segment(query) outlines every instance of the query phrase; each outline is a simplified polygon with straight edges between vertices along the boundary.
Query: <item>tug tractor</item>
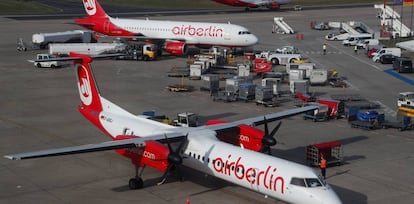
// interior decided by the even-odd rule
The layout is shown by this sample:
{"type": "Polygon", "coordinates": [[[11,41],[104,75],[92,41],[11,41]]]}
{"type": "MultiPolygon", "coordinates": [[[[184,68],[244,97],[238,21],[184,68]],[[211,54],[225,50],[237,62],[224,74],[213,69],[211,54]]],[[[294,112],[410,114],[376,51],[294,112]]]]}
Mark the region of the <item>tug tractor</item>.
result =
{"type": "Polygon", "coordinates": [[[198,118],[197,114],[189,112],[183,112],[185,113],[180,113],[177,115],[177,119],[173,120],[173,125],[177,126],[188,127],[197,127],[198,125],[198,118]]]}
{"type": "Polygon", "coordinates": [[[409,108],[413,109],[413,113],[414,111],[414,92],[402,92],[400,93],[399,94],[397,104],[400,109],[402,107],[409,108]]]}

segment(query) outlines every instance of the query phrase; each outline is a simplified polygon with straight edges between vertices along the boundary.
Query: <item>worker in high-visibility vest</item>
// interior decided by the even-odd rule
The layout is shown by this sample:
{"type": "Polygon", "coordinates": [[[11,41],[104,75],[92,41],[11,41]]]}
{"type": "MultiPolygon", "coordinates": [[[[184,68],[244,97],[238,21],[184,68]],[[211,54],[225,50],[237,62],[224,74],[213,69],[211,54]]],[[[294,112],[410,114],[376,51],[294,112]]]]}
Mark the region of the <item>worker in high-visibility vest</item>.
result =
{"type": "Polygon", "coordinates": [[[325,162],[327,162],[324,157],[325,156],[321,155],[320,165],[321,173],[324,179],[326,179],[326,167],[327,163],[325,162]]]}
{"type": "Polygon", "coordinates": [[[358,46],[356,44],[354,47],[354,54],[358,54],[358,46]]]}
{"type": "Polygon", "coordinates": [[[326,55],[326,49],[327,47],[325,42],[323,45],[323,55],[326,55]]]}

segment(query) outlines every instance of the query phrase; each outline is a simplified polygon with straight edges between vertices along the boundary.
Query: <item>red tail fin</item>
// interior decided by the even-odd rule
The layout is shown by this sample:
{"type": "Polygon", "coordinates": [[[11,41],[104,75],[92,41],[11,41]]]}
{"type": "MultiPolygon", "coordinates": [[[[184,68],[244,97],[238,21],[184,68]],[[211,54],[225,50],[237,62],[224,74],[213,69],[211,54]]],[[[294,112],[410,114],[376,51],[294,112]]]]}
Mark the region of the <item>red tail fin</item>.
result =
{"type": "Polygon", "coordinates": [[[90,56],[74,53],[70,53],[70,57],[77,57],[83,60],[75,60],[75,69],[78,82],[78,86],[82,107],[94,112],[98,113],[102,111],[102,105],[98,88],[96,84],[91,70],[89,64],[93,60],[90,56]]]}
{"type": "Polygon", "coordinates": [[[85,10],[89,17],[95,17],[99,18],[103,17],[107,17],[107,15],[103,9],[100,5],[97,0],[83,0],[83,2],[85,10]]]}

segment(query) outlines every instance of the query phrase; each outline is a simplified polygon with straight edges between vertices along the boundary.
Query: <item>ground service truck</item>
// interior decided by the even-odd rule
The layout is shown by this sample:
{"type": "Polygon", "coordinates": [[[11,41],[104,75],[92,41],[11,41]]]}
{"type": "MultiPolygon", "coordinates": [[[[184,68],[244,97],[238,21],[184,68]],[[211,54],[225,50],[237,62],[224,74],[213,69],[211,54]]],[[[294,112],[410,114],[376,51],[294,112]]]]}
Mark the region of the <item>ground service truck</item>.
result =
{"type": "Polygon", "coordinates": [[[90,43],[97,42],[95,34],[93,31],[85,30],[75,30],[71,31],[60,32],[50,33],[37,33],[32,35],[32,41],[33,45],[40,48],[40,49],[44,49],[47,48],[48,44],[53,43],[90,43]]]}
{"type": "Polygon", "coordinates": [[[156,45],[152,44],[131,44],[126,47],[124,52],[122,52],[126,55],[120,56],[116,59],[136,60],[141,60],[146,61],[153,60],[156,58],[156,54],[158,50],[156,45]]]}

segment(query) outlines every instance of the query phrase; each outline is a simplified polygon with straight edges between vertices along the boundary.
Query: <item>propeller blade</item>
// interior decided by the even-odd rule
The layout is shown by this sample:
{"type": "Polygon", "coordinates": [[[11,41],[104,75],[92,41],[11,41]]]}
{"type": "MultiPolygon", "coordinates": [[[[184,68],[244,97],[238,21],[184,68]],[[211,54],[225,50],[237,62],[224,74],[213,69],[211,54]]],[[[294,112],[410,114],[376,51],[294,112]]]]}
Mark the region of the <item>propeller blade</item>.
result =
{"type": "Polygon", "coordinates": [[[268,125],[268,123],[266,118],[264,115],[264,121],[265,133],[265,137],[269,134],[268,125]]]}
{"type": "Polygon", "coordinates": [[[281,120],[275,128],[274,128],[270,134],[271,138],[272,136],[273,138],[280,127],[282,122],[281,120]]]}
{"type": "MultiPolygon", "coordinates": [[[[187,142],[187,141],[188,133],[180,143],[179,145],[174,152],[172,149],[172,147],[169,141],[167,136],[165,136],[166,142],[170,151],[168,158],[169,165],[167,169],[161,178],[160,182],[157,183],[157,185],[161,185],[161,184],[165,183],[166,180],[169,174],[173,167],[175,167],[177,168],[177,172],[179,175],[180,178],[181,176],[181,174],[178,165],[181,165],[182,163],[182,155],[183,151],[182,150],[187,142]]],[[[182,178],[179,179],[182,180],[182,178]]]]}
{"type": "Polygon", "coordinates": [[[161,176],[161,180],[157,183],[157,185],[161,185],[164,184],[167,178],[170,171],[173,166],[174,165],[169,165],[167,169],[164,173],[162,177],[161,176]]]}

